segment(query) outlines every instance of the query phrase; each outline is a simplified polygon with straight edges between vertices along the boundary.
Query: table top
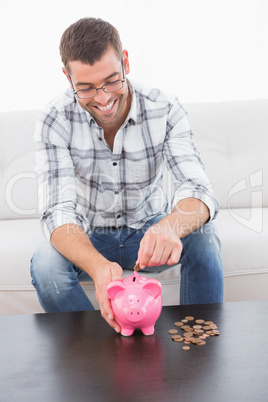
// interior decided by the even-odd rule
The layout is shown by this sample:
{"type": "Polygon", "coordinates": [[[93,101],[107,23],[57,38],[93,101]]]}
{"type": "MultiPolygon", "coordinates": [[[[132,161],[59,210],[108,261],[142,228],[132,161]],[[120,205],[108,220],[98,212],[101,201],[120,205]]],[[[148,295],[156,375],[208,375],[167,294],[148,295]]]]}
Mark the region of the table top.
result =
{"type": "Polygon", "coordinates": [[[0,401],[56,402],[87,401],[168,402],[181,400],[188,402],[215,400],[220,401],[244,401],[256,402],[268,400],[268,301],[241,302],[205,305],[175,306],[164,307],[155,327],[155,335],[145,336],[138,330],[130,337],[123,337],[108,326],[101,316],[99,311],[85,312],[7,316],[0,317],[0,401]],[[174,323],[188,315],[213,321],[217,324],[221,335],[208,338],[205,346],[191,345],[190,350],[186,351],[182,349],[183,343],[173,342],[168,329],[174,329],[174,323]]]}

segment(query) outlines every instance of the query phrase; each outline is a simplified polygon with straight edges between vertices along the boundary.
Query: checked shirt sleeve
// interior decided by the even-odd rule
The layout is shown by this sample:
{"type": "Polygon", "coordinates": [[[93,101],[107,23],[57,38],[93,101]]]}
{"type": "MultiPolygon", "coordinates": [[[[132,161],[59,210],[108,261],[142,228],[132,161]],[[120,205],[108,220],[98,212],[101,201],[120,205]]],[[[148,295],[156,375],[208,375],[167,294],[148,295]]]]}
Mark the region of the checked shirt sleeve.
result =
{"type": "Polygon", "coordinates": [[[36,155],[36,169],[38,177],[38,189],[39,211],[41,214],[41,226],[46,238],[49,240],[52,233],[56,228],[65,224],[77,224],[86,231],[87,229],[87,221],[81,214],[77,213],[76,208],[77,198],[74,169],[69,149],[70,135],[70,123],[59,113],[57,109],[53,109],[46,113],[42,112],[36,125],[35,137],[36,155]]]}
{"type": "Polygon", "coordinates": [[[172,206],[173,207],[181,200],[185,198],[195,198],[199,199],[207,205],[210,211],[210,218],[214,219],[218,212],[218,203],[215,197],[199,152],[196,146],[194,134],[190,126],[188,115],[181,105],[177,101],[170,109],[168,114],[166,138],[164,146],[164,150],[167,167],[171,172],[175,190],[172,206]]]}

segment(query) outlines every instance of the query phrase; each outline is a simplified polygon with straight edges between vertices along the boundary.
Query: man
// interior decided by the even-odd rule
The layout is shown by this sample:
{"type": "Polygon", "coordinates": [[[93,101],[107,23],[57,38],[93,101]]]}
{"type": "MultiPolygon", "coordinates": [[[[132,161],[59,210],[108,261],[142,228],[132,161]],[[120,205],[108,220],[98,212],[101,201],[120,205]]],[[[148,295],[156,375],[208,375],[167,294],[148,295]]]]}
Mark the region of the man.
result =
{"type": "Polygon", "coordinates": [[[37,168],[39,180],[39,194],[42,215],[41,224],[47,239],[34,254],[31,266],[32,282],[36,289],[41,305],[46,312],[87,310],[94,308],[78,282],[91,278],[94,282],[96,293],[102,316],[119,333],[120,328],[114,317],[106,290],[110,281],[122,279],[123,268],[132,269],[137,262],[141,269],[157,272],[181,262],[181,288],[180,303],[185,304],[222,302],[223,292],[223,279],[220,246],[212,220],[217,215],[217,205],[196,146],[186,113],[175,97],[128,80],[126,76],[130,71],[128,52],[123,50],[118,32],[112,25],[100,19],[84,18],[68,27],[61,38],[60,49],[64,72],[71,88],[48,105],[40,115],[35,134],[37,168]],[[175,191],[172,209],[170,209],[162,184],[163,167],[164,163],[172,173],[175,191]]]}

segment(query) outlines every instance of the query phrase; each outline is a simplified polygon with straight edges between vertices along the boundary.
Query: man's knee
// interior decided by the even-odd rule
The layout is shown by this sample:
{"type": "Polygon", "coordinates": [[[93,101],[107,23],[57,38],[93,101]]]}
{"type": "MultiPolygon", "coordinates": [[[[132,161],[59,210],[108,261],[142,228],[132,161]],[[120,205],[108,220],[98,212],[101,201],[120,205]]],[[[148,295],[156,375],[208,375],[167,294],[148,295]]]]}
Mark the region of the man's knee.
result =
{"type": "Polygon", "coordinates": [[[64,272],[66,266],[71,263],[63,257],[49,242],[45,241],[37,248],[34,254],[31,261],[31,273],[33,285],[37,282],[42,283],[48,282],[54,280],[57,275],[60,271],[64,272]]]}

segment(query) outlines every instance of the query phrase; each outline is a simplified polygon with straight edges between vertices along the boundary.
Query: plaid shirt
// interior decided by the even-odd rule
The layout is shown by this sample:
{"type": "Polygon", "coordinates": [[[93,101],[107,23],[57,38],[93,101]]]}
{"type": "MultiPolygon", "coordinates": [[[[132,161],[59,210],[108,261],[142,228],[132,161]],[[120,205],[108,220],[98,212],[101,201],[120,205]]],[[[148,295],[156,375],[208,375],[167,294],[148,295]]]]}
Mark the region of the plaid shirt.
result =
{"type": "Polygon", "coordinates": [[[154,216],[161,213],[169,213],[174,205],[182,199],[190,197],[198,198],[206,204],[210,210],[210,217],[214,218],[218,210],[218,205],[212,191],[194,140],[194,135],[190,126],[187,114],[176,97],[131,81],[129,85],[132,93],[131,109],[125,122],[115,136],[113,150],[106,143],[103,131],[88,112],[81,108],[70,89],[50,103],[41,113],[36,126],[35,138],[36,148],[36,168],[38,173],[39,191],[39,204],[42,227],[48,240],[53,231],[62,224],[74,223],[79,225],[88,233],[92,227],[120,227],[124,225],[138,229],[154,216]],[[175,190],[171,206],[163,187],[163,171],[164,165],[171,171],[175,190]]]}

